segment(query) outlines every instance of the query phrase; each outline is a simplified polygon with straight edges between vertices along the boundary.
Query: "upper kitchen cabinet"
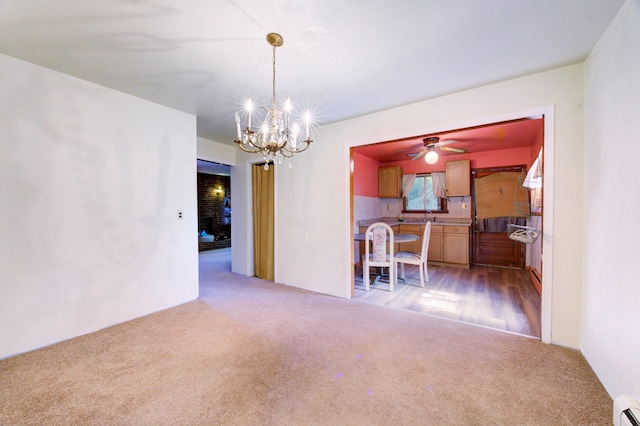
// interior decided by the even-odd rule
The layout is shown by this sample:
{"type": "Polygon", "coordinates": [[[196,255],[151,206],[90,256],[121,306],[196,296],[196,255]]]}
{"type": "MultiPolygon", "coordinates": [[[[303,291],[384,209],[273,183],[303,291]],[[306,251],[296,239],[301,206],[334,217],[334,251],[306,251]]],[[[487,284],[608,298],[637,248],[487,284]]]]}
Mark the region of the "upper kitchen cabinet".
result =
{"type": "Polygon", "coordinates": [[[447,197],[458,196],[470,196],[470,160],[466,160],[452,161],[447,162],[445,166],[446,168],[446,193],[447,197]]]}
{"type": "Polygon", "coordinates": [[[402,198],[402,179],[403,171],[402,167],[394,166],[392,167],[382,167],[378,169],[378,198],[402,198]]]}

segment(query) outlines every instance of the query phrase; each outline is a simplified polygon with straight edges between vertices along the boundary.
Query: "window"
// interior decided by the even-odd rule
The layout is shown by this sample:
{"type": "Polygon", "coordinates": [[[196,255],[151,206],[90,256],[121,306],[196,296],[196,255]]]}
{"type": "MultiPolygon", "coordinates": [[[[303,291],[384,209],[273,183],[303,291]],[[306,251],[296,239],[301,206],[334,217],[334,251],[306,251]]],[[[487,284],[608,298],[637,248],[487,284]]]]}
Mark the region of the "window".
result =
{"type": "Polygon", "coordinates": [[[420,211],[442,212],[446,211],[446,199],[434,196],[432,178],[430,174],[416,175],[416,179],[406,199],[405,212],[420,211]]]}

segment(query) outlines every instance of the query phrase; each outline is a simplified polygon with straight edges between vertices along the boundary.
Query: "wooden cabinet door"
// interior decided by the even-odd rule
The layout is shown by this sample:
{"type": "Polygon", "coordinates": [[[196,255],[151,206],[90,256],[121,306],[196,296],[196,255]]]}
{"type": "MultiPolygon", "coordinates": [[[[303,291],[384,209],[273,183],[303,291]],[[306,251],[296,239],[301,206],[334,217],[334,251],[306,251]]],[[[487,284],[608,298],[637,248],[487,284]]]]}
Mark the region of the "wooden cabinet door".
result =
{"type": "Polygon", "coordinates": [[[454,196],[470,196],[470,160],[460,160],[458,161],[450,161],[445,164],[446,172],[446,193],[447,197],[454,196]]]}
{"type": "Polygon", "coordinates": [[[417,253],[420,253],[422,245],[422,236],[424,229],[424,225],[402,224],[399,227],[399,232],[401,233],[417,235],[419,240],[398,244],[399,248],[397,251],[405,251],[417,253]]]}
{"type": "Polygon", "coordinates": [[[378,183],[379,190],[378,195],[379,198],[401,198],[402,194],[402,168],[395,166],[393,167],[385,167],[379,168],[378,183]]]}
{"type": "Polygon", "coordinates": [[[441,262],[443,261],[443,239],[442,226],[432,226],[431,233],[429,241],[428,254],[428,261],[441,262]]]}
{"type": "Polygon", "coordinates": [[[443,243],[443,256],[444,262],[459,264],[469,264],[469,246],[468,242],[469,237],[468,233],[464,234],[449,233],[445,233],[443,243]]]}
{"type": "Polygon", "coordinates": [[[525,255],[524,244],[513,240],[509,239],[506,232],[482,232],[476,231],[474,234],[474,242],[473,246],[474,252],[474,264],[498,266],[523,269],[525,266],[525,255]]]}

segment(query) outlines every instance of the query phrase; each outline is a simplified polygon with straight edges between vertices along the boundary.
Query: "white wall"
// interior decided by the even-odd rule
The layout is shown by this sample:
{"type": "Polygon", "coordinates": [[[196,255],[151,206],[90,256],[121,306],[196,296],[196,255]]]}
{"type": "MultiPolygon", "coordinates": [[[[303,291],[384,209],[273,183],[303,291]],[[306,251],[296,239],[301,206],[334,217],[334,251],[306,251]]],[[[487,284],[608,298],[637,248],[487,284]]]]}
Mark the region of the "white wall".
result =
{"type": "Polygon", "coordinates": [[[625,393],[633,395],[640,400],[640,262],[638,258],[638,247],[640,243],[640,229],[637,224],[640,210],[640,186],[637,173],[640,156],[640,1],[628,0],[624,5],[585,63],[586,137],[585,151],[584,276],[582,334],[582,352],[612,397],[625,393]]]}
{"type": "Polygon", "coordinates": [[[99,329],[198,298],[196,177],[196,122],[195,117],[0,54],[0,358],[27,351],[99,329]],[[177,220],[178,209],[183,211],[184,220],[177,220]]]}
{"type": "Polygon", "coordinates": [[[239,151],[237,147],[230,145],[224,144],[203,138],[199,137],[197,139],[197,158],[200,159],[227,165],[231,166],[235,166],[236,162],[236,153],[239,151]]]}
{"type": "Polygon", "coordinates": [[[230,181],[231,185],[233,218],[231,226],[232,238],[232,272],[248,276],[254,276],[253,247],[253,222],[251,192],[251,174],[250,163],[257,161],[260,157],[242,152],[238,148],[234,148],[237,150],[236,159],[236,166],[231,168],[231,176],[230,181]]]}
{"type": "MultiPolygon", "coordinates": [[[[583,176],[583,66],[578,64],[501,83],[486,86],[337,123],[319,128],[313,136],[315,142],[308,151],[298,156],[293,169],[282,167],[276,179],[277,200],[276,204],[277,240],[276,279],[281,283],[341,297],[350,297],[351,271],[350,247],[352,243],[350,222],[349,147],[382,141],[464,127],[488,117],[500,118],[515,112],[554,106],[555,110],[555,150],[549,158],[555,158],[555,186],[552,191],[555,195],[554,232],[543,235],[545,244],[553,245],[553,270],[544,270],[543,274],[551,274],[553,281],[551,342],[572,347],[579,347],[581,279],[583,176]]],[[[234,248],[238,240],[234,237],[234,248]]]]}

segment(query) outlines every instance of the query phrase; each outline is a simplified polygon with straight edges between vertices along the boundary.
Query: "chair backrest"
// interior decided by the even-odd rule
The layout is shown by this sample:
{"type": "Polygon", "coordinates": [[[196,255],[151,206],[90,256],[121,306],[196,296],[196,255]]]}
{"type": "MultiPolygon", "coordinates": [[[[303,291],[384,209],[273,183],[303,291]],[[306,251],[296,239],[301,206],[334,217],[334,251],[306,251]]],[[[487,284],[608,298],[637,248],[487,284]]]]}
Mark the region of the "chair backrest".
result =
{"type": "Polygon", "coordinates": [[[382,222],[377,222],[372,224],[367,228],[365,236],[367,243],[365,246],[365,254],[368,259],[369,257],[369,246],[368,241],[372,240],[372,262],[387,262],[387,254],[389,254],[389,258],[393,260],[394,244],[394,233],[390,226],[382,222]],[[388,246],[389,251],[386,250],[388,246]]]}
{"type": "Polygon", "coordinates": [[[421,252],[421,258],[426,261],[428,253],[428,249],[431,230],[431,223],[432,222],[428,221],[425,226],[425,229],[423,234],[423,238],[421,252]]]}

